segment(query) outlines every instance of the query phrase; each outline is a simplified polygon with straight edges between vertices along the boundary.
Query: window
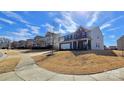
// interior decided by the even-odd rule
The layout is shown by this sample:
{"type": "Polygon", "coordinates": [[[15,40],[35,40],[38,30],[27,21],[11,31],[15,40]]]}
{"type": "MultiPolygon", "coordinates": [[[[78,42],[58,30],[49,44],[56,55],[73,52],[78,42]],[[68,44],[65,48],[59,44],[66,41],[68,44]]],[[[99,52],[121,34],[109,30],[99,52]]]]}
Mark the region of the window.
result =
{"type": "Polygon", "coordinates": [[[96,43],[96,48],[100,48],[100,44],[98,43],[96,43]]]}
{"type": "Polygon", "coordinates": [[[69,35],[65,36],[64,37],[64,41],[70,40],[69,39],[69,35]]]}
{"type": "Polygon", "coordinates": [[[71,35],[68,35],[68,40],[70,40],[71,39],[71,35]]]}
{"type": "Polygon", "coordinates": [[[70,39],[72,39],[72,35],[70,35],[70,39]]]}
{"type": "Polygon", "coordinates": [[[67,36],[67,40],[69,40],[70,36],[68,34],[67,36]]]}
{"type": "Polygon", "coordinates": [[[86,32],[82,32],[82,37],[85,37],[83,38],[87,37],[87,33],[86,32]]]}

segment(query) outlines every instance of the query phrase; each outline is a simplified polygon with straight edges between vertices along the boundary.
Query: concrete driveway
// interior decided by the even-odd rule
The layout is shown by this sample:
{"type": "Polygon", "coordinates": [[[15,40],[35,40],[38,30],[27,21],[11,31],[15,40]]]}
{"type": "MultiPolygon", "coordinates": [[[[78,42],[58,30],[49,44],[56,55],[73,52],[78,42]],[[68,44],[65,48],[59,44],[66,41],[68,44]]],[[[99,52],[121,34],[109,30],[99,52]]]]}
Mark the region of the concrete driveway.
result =
{"type": "Polygon", "coordinates": [[[41,68],[35,64],[34,60],[29,56],[31,55],[23,54],[22,53],[22,57],[19,63],[16,67],[15,71],[6,73],[0,74],[0,80],[15,81],[117,81],[124,80],[124,68],[122,68],[110,71],[97,74],[87,75],[68,75],[56,73],[49,71],[45,69],[41,68]]]}

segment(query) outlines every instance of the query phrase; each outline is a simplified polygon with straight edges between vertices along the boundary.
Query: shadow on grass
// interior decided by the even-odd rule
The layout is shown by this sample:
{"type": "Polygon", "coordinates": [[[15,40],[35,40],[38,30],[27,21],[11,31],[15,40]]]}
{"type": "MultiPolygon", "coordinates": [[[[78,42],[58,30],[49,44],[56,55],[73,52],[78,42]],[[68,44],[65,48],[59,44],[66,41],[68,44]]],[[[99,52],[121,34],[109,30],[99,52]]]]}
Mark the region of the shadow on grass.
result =
{"type": "Polygon", "coordinates": [[[93,54],[105,56],[118,56],[111,50],[96,50],[86,51],[82,51],[76,50],[78,51],[72,51],[72,53],[76,56],[82,55],[85,54],[93,54]]]}
{"type": "Polygon", "coordinates": [[[23,53],[31,53],[40,52],[44,52],[49,50],[47,49],[29,49],[31,50],[20,51],[23,53]]]}

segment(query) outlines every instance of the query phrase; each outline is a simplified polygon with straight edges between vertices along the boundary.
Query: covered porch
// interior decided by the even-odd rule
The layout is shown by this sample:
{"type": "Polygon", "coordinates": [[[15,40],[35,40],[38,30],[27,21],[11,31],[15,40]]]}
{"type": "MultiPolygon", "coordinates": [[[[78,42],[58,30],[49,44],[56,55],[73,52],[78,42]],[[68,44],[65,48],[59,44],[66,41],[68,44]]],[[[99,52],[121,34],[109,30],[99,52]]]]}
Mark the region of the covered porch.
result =
{"type": "Polygon", "coordinates": [[[65,41],[61,43],[60,44],[60,50],[65,50],[63,49],[70,50],[91,50],[91,40],[90,40],[87,38],[83,39],[85,38],[81,39],[75,40],[65,41]],[[64,47],[64,45],[65,45],[65,46],[64,47]]]}

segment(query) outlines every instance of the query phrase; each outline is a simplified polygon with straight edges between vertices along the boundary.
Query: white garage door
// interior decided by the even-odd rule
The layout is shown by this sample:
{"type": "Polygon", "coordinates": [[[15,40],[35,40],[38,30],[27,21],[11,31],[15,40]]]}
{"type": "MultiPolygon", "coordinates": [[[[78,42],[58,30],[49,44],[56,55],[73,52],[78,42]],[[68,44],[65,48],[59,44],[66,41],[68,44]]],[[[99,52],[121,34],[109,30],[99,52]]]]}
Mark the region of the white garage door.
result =
{"type": "Polygon", "coordinates": [[[66,44],[61,44],[61,49],[70,49],[70,43],[66,44]]]}

